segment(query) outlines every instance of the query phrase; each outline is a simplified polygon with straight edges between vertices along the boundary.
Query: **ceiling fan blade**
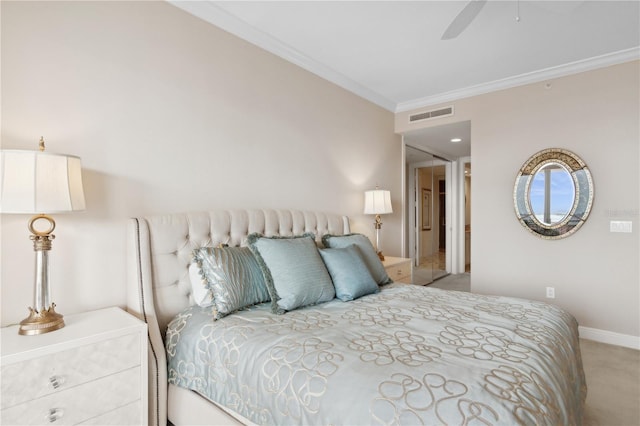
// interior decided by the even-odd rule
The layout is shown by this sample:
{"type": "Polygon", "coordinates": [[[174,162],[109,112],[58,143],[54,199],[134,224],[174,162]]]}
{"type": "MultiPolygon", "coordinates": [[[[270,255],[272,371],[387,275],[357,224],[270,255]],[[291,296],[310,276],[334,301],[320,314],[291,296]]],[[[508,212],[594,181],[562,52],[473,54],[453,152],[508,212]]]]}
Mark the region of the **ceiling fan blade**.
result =
{"type": "Polygon", "coordinates": [[[469,24],[473,21],[484,6],[488,0],[471,0],[454,19],[442,35],[441,39],[446,40],[455,38],[467,28],[469,24]]]}

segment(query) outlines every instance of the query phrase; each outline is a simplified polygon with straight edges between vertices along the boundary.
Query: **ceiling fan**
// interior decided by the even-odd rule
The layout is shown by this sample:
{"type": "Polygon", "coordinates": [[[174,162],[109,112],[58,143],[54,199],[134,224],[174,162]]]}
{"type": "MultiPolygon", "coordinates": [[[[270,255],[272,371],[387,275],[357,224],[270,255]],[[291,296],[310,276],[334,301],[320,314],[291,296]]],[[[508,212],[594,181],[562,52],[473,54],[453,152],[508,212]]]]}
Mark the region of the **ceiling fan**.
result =
{"type": "MultiPolygon", "coordinates": [[[[447,40],[455,38],[465,30],[477,16],[488,0],[470,0],[449,25],[443,34],[440,40],[447,40]]],[[[553,11],[563,10],[567,13],[579,7],[585,0],[576,0],[569,2],[560,1],[550,2],[537,2],[536,5],[548,10],[553,11]],[[569,3],[569,6],[564,5],[569,3]]],[[[520,23],[520,0],[515,0],[516,7],[515,16],[515,21],[520,23]]]]}
{"type": "Polygon", "coordinates": [[[455,38],[467,28],[476,17],[485,5],[488,0],[470,0],[467,4],[454,19],[442,35],[441,40],[447,40],[455,38]]]}

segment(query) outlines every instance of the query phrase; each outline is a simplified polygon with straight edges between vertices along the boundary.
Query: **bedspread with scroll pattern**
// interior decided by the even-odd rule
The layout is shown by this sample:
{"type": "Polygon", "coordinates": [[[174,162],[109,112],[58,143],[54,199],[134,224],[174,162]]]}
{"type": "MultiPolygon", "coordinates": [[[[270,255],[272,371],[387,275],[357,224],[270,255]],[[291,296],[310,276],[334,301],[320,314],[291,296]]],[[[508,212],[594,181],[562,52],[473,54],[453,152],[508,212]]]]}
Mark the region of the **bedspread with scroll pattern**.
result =
{"type": "Polygon", "coordinates": [[[336,300],[279,315],[271,314],[268,304],[255,306],[215,321],[210,311],[194,306],[180,313],[170,324],[166,336],[169,382],[193,390],[259,424],[352,425],[368,424],[445,425],[486,424],[581,425],[586,388],[579,346],[577,324],[573,316],[553,305],[520,299],[480,295],[400,284],[382,287],[381,292],[347,303],[336,300]]]}

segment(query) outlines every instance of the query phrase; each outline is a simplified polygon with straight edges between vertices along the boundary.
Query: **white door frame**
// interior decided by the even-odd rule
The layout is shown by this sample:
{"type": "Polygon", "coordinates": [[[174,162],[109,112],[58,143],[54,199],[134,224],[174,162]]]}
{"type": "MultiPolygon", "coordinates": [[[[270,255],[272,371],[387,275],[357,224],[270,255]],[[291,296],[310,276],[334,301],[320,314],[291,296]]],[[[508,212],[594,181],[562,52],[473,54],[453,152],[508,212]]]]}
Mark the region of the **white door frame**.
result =
{"type": "Polygon", "coordinates": [[[458,273],[463,273],[466,269],[466,254],[465,247],[466,243],[465,210],[466,212],[465,205],[466,201],[465,196],[465,165],[471,163],[471,156],[467,157],[462,157],[458,159],[458,169],[457,173],[460,183],[458,197],[459,214],[457,227],[460,231],[458,238],[458,273]]]}

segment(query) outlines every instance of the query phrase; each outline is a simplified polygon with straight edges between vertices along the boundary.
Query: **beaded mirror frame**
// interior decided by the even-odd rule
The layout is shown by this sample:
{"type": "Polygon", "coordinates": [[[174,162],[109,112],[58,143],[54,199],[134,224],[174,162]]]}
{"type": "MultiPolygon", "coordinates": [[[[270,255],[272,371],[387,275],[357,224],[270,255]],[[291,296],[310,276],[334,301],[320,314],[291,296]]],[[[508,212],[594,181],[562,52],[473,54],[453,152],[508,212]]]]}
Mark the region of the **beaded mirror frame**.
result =
{"type": "MultiPolygon", "coordinates": [[[[591,174],[585,162],[573,152],[559,148],[550,148],[538,152],[529,158],[520,169],[515,181],[513,196],[516,216],[520,223],[533,234],[544,239],[561,239],[573,234],[584,224],[591,210],[594,197],[594,188],[591,174]],[[544,170],[557,169],[567,172],[573,184],[573,201],[570,207],[559,220],[549,220],[541,219],[539,212],[534,212],[531,193],[534,180],[539,172],[543,174],[544,170]]],[[[552,194],[547,194],[546,199],[548,204],[552,194]]],[[[551,184],[545,187],[551,192],[551,184]]],[[[550,179],[548,173],[546,179],[550,179]]]]}

